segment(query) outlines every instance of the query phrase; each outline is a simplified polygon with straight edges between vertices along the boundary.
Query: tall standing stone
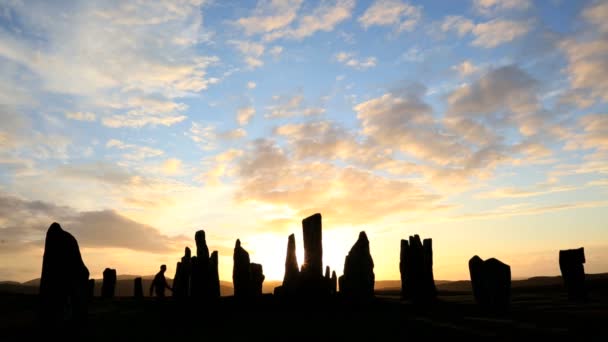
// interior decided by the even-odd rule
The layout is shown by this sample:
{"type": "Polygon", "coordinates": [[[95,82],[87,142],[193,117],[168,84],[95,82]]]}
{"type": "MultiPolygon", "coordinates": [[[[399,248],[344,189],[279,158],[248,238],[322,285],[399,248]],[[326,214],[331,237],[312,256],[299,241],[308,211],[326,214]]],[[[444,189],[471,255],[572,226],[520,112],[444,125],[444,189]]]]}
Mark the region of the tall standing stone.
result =
{"type": "Polygon", "coordinates": [[[138,277],[134,279],[134,298],[140,300],[138,299],[143,299],[144,296],[143,291],[142,277],[138,277]]]}
{"type": "Polygon", "coordinates": [[[102,298],[109,299],[113,298],[115,295],[116,284],[117,278],[117,274],[115,269],[106,268],[103,272],[102,294],[102,298]]]}
{"type": "Polygon", "coordinates": [[[489,259],[484,261],[476,255],[469,260],[469,266],[472,288],[475,299],[477,303],[489,310],[505,310],[510,305],[511,285],[511,273],[510,266],[494,258],[489,259]]]}
{"type": "Polygon", "coordinates": [[[263,268],[261,264],[251,263],[250,265],[251,283],[251,288],[253,297],[258,297],[262,295],[263,284],[265,277],[263,273],[263,268]]]}
{"type": "Polygon", "coordinates": [[[234,296],[238,298],[245,298],[249,296],[251,292],[250,260],[249,253],[241,247],[241,242],[237,238],[234,250],[233,259],[233,276],[234,296]]]}
{"type": "Polygon", "coordinates": [[[303,271],[312,277],[322,277],[322,262],[323,258],[322,239],[322,221],[321,214],[318,213],[306,218],[302,221],[303,227],[303,233],[305,254],[304,258],[303,271]]]}
{"type": "Polygon", "coordinates": [[[63,230],[58,223],[52,223],[47,232],[43,257],[41,278],[40,282],[41,320],[44,325],[53,326],[65,319],[68,313],[67,319],[77,322],[86,319],[89,291],[88,280],[89,272],[82,259],[77,241],[71,234],[63,230]]]}
{"type": "Polygon", "coordinates": [[[337,293],[337,285],[338,281],[337,280],[337,276],[335,271],[332,271],[332,274],[330,282],[330,294],[332,294],[332,295],[337,293]]]}
{"type": "Polygon", "coordinates": [[[193,297],[201,297],[208,298],[212,297],[210,292],[209,263],[209,250],[207,246],[205,233],[202,229],[195,233],[195,240],[197,248],[197,253],[196,258],[192,257],[191,287],[191,293],[193,297]]]}
{"type": "Polygon", "coordinates": [[[95,279],[89,279],[88,282],[88,289],[89,299],[92,300],[95,296],[95,279]]]}
{"type": "Polygon", "coordinates": [[[293,233],[288,238],[287,251],[285,263],[285,273],[283,281],[283,288],[288,292],[292,290],[297,287],[298,280],[299,276],[299,270],[296,253],[295,237],[293,233]]]}
{"type": "Polygon", "coordinates": [[[182,257],[177,269],[173,288],[174,292],[174,296],[180,298],[188,297],[190,294],[190,281],[192,269],[192,262],[191,251],[189,247],[185,247],[184,256],[182,257]]]}
{"type": "Polygon", "coordinates": [[[434,283],[433,266],[433,262],[432,239],[426,239],[422,242],[417,234],[409,237],[409,240],[401,240],[400,265],[400,269],[402,285],[402,297],[417,302],[424,302],[432,300],[436,297],[436,288],[434,283]]]}
{"type": "Polygon", "coordinates": [[[584,267],[585,259],[584,248],[565,250],[560,250],[559,255],[559,264],[565,286],[570,300],[585,300],[587,296],[587,293],[585,285],[585,274],[584,267]]]}
{"type": "Polygon", "coordinates": [[[369,242],[365,232],[361,231],[358,239],[349,252],[345,260],[344,273],[341,278],[340,287],[340,292],[347,296],[359,298],[369,298],[374,296],[374,290],[375,276],[373,271],[374,265],[370,251],[369,242]]]}
{"type": "Polygon", "coordinates": [[[182,263],[178,261],[176,265],[176,271],[173,280],[173,287],[172,296],[178,298],[182,296],[183,295],[182,284],[182,263]]]}
{"type": "Polygon", "coordinates": [[[218,260],[218,252],[214,250],[210,257],[209,264],[209,291],[211,299],[216,299],[221,296],[220,289],[220,282],[218,268],[219,263],[218,260]]]}

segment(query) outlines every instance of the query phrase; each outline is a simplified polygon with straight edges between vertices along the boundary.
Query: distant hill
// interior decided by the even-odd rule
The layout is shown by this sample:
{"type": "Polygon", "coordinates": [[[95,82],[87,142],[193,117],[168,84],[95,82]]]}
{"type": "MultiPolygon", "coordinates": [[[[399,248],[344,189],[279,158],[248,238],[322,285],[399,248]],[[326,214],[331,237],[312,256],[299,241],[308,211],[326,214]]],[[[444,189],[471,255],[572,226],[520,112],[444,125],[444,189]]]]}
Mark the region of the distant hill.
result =
{"type": "MultiPolygon", "coordinates": [[[[524,289],[556,287],[564,286],[561,276],[538,276],[521,280],[512,280],[512,286],[513,290],[524,289]]],[[[12,281],[0,281],[0,293],[8,293],[37,294],[40,282],[39,277],[23,283],[12,281]]],[[[436,280],[435,283],[439,291],[448,292],[471,292],[471,285],[469,280],[450,281],[440,280],[436,280]]],[[[128,297],[133,295],[133,279],[138,276],[133,275],[118,275],[117,280],[116,296],[128,297]]],[[[391,293],[400,291],[401,285],[401,280],[380,280],[375,283],[375,290],[385,293],[391,293]]],[[[608,283],[608,273],[603,273],[599,274],[586,274],[587,282],[591,285],[597,283],[608,283]]],[[[230,296],[234,294],[232,283],[228,281],[220,281],[220,292],[222,296],[230,296]]],[[[263,284],[263,293],[273,293],[275,287],[281,285],[282,281],[265,281],[263,284]]],[[[142,277],[145,296],[149,295],[149,289],[153,276],[149,275],[142,277]]],[[[95,295],[99,296],[101,293],[102,279],[96,279],[95,284],[95,295]]],[[[167,278],[168,283],[172,285],[172,279],[167,278]]]]}

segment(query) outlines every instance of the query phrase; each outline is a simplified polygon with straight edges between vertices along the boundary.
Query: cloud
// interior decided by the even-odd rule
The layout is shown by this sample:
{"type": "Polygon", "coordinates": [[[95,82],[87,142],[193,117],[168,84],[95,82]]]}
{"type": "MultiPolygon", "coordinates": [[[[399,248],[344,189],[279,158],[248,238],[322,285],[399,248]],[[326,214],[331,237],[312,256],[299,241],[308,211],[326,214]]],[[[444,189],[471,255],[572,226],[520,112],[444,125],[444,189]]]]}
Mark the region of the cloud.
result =
{"type": "Polygon", "coordinates": [[[532,23],[529,21],[515,21],[499,19],[496,19],[491,21],[475,25],[471,32],[476,36],[472,43],[473,46],[477,46],[485,48],[492,48],[514,40],[528,33],[532,28],[532,23]]]}
{"type": "Polygon", "coordinates": [[[426,160],[443,165],[451,163],[463,157],[464,148],[455,139],[448,136],[443,136],[438,122],[433,118],[431,107],[419,99],[418,93],[387,93],[379,97],[357,104],[354,109],[361,124],[363,134],[385,146],[396,149],[422,160],[426,160]]]}
{"type": "Polygon", "coordinates": [[[267,32],[263,37],[264,41],[273,41],[282,38],[300,40],[313,35],[319,31],[330,32],[340,23],[350,18],[355,5],[354,0],[335,0],[333,1],[323,1],[308,14],[299,16],[296,24],[290,25],[267,32]]]}
{"type": "Polygon", "coordinates": [[[608,41],[602,38],[587,40],[579,40],[572,38],[563,40],[560,44],[560,48],[566,55],[568,62],[566,69],[569,79],[571,88],[575,90],[581,90],[587,92],[590,97],[595,98],[599,98],[604,101],[608,101],[608,41]]]}
{"type": "Polygon", "coordinates": [[[474,213],[469,213],[448,217],[448,221],[472,220],[483,219],[494,219],[502,217],[520,216],[527,215],[535,215],[550,212],[583,208],[592,208],[608,206],[608,201],[581,201],[579,202],[564,203],[547,205],[536,205],[528,203],[523,203],[516,205],[503,206],[496,209],[474,213]]]}
{"type": "Polygon", "coordinates": [[[279,58],[283,51],[284,50],[282,46],[274,46],[269,50],[269,54],[275,58],[279,58]]]}
{"type": "Polygon", "coordinates": [[[195,142],[198,144],[201,149],[206,150],[212,150],[216,148],[217,135],[215,130],[215,126],[211,125],[205,125],[201,123],[192,122],[190,130],[185,134],[188,136],[195,142]]]}
{"type": "Polygon", "coordinates": [[[525,107],[533,106],[536,101],[533,90],[538,86],[538,82],[529,76],[525,71],[514,65],[510,65],[490,70],[474,83],[462,86],[451,93],[448,97],[449,108],[448,111],[451,114],[462,115],[466,114],[471,115],[475,115],[491,113],[505,108],[515,110],[525,107]]]}
{"type": "Polygon", "coordinates": [[[482,14],[490,14],[495,13],[500,11],[515,10],[525,10],[533,6],[530,0],[473,0],[473,8],[477,11],[482,14]]]}
{"type": "Polygon", "coordinates": [[[251,81],[247,82],[247,88],[250,89],[255,89],[257,85],[255,82],[251,81]]]}
{"type": "Polygon", "coordinates": [[[17,245],[22,244],[42,247],[46,231],[52,222],[57,221],[78,240],[80,247],[108,248],[112,247],[157,253],[173,251],[181,247],[185,239],[181,237],[171,237],[161,234],[156,228],[133,221],[111,210],[90,211],[80,212],[71,208],[40,201],[29,201],[1,193],[0,198],[1,207],[0,212],[0,240],[5,240],[7,245],[17,245]]]}
{"type": "Polygon", "coordinates": [[[575,186],[559,185],[548,182],[546,183],[541,183],[531,187],[525,188],[508,187],[500,188],[485,192],[476,194],[474,197],[483,199],[500,198],[522,198],[538,196],[559,192],[572,191],[579,188],[575,186]]]}
{"type": "Polygon", "coordinates": [[[94,113],[88,112],[66,112],[65,115],[66,118],[79,121],[87,121],[92,122],[96,121],[96,116],[94,113]]]}
{"type": "Polygon", "coordinates": [[[409,62],[420,62],[424,60],[425,54],[417,47],[411,47],[402,55],[402,59],[409,62]]]}
{"type": "Polygon", "coordinates": [[[461,37],[472,32],[475,38],[470,45],[486,48],[493,48],[512,41],[523,36],[533,29],[533,21],[519,21],[503,19],[496,19],[482,23],[475,24],[474,22],[461,16],[446,16],[440,26],[442,32],[455,31],[461,37]]]}
{"type": "Polygon", "coordinates": [[[143,160],[148,158],[152,158],[160,156],[165,153],[161,150],[157,149],[146,146],[141,146],[133,144],[127,144],[122,141],[114,139],[107,140],[106,147],[111,148],[128,151],[121,156],[128,160],[133,160],[138,161],[143,160]]]}
{"type": "Polygon", "coordinates": [[[263,44],[250,41],[236,40],[231,40],[227,42],[234,46],[244,57],[245,62],[249,68],[254,69],[263,66],[264,62],[260,59],[264,53],[265,47],[263,44]]]}
{"type": "Polygon", "coordinates": [[[264,116],[267,118],[281,118],[301,116],[314,116],[324,114],[326,109],[319,107],[307,107],[304,102],[304,95],[298,95],[288,96],[282,95],[284,96],[273,96],[273,105],[266,107],[270,112],[264,116]]]}
{"type": "Polygon", "coordinates": [[[596,26],[600,32],[604,33],[608,33],[608,24],[605,19],[608,15],[608,2],[604,1],[599,1],[589,5],[583,10],[582,15],[585,20],[592,24],[596,26]]]}
{"type": "Polygon", "coordinates": [[[287,207],[294,211],[296,217],[322,211],[324,216],[324,221],[335,224],[351,224],[355,222],[362,224],[379,220],[393,215],[438,209],[437,203],[439,196],[429,193],[407,181],[383,177],[364,170],[348,166],[340,167],[327,163],[304,161],[300,162],[292,159],[288,152],[269,139],[259,139],[254,141],[248,149],[237,162],[239,191],[236,198],[242,201],[252,201],[287,207]]]}
{"type": "Polygon", "coordinates": [[[403,2],[399,0],[376,0],[372,5],[368,7],[361,17],[358,18],[359,23],[366,29],[372,26],[393,26],[397,32],[406,31],[412,31],[422,17],[422,10],[421,6],[413,6],[407,2],[403,2]]]}
{"type": "Polygon", "coordinates": [[[237,140],[243,138],[247,136],[247,132],[242,128],[237,128],[232,130],[231,130],[218,134],[218,135],[221,139],[228,140],[237,140]]]}
{"type": "Polygon", "coordinates": [[[601,151],[608,151],[608,116],[605,114],[588,114],[579,118],[577,128],[581,131],[571,136],[564,148],[567,150],[584,149],[595,149],[601,151]]]}
{"type": "Polygon", "coordinates": [[[157,99],[178,104],[178,99],[206,89],[219,79],[207,76],[208,67],[219,60],[216,56],[199,56],[195,48],[203,35],[201,1],[182,0],[178,2],[163,1],[159,2],[90,2],[85,6],[69,3],[58,6],[42,1],[34,1],[23,7],[18,2],[7,4],[7,8],[18,20],[19,28],[12,22],[0,31],[0,54],[3,58],[0,68],[21,71],[11,81],[17,88],[28,87],[33,96],[40,98],[49,93],[74,96],[75,101],[65,104],[67,112],[77,112],[76,108],[86,108],[97,115],[107,127],[141,127],[147,125],[171,125],[184,120],[183,114],[142,110],[139,114],[130,112],[139,108],[130,107],[128,99],[136,96],[146,99],[157,99]],[[95,37],[94,43],[89,37],[95,37]]]}
{"type": "Polygon", "coordinates": [[[376,57],[369,57],[361,59],[356,58],[352,53],[343,52],[339,52],[334,56],[335,60],[349,67],[354,68],[359,70],[363,70],[377,66],[376,65],[377,61],[376,57]]]}
{"type": "Polygon", "coordinates": [[[237,121],[239,125],[243,126],[248,124],[251,119],[255,114],[255,108],[254,108],[250,106],[248,107],[243,107],[238,109],[237,112],[237,121]]]}
{"type": "Polygon", "coordinates": [[[464,60],[462,63],[452,66],[452,70],[454,70],[459,73],[460,77],[466,77],[471,75],[475,73],[479,70],[479,67],[474,65],[470,60],[464,60]]]}
{"type": "Polygon", "coordinates": [[[169,158],[164,161],[162,165],[162,172],[168,175],[172,175],[179,174],[182,170],[182,164],[183,164],[181,160],[176,158],[169,158]]]}
{"type": "Polygon", "coordinates": [[[452,31],[456,31],[461,37],[467,34],[472,31],[475,25],[470,19],[465,18],[461,16],[447,16],[441,24],[441,30],[444,32],[452,31]]]}
{"type": "Polygon", "coordinates": [[[242,27],[247,35],[251,35],[270,32],[276,30],[281,29],[292,23],[296,19],[298,10],[302,4],[302,0],[258,0],[256,8],[251,16],[237,19],[236,24],[242,27]]]}

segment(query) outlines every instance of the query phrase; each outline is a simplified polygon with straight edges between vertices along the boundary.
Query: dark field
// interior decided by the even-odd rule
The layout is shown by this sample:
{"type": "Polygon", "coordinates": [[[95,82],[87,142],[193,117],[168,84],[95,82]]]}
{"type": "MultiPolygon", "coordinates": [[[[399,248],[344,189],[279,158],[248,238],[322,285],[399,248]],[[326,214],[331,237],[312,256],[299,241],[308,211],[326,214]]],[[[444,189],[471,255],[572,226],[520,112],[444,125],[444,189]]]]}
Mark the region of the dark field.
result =
{"type": "MultiPolygon", "coordinates": [[[[160,301],[150,298],[138,302],[130,298],[117,298],[108,302],[97,298],[90,304],[88,321],[85,326],[60,332],[80,340],[93,341],[131,340],[136,341],[153,341],[174,340],[180,336],[193,340],[287,340],[294,339],[381,340],[394,339],[405,340],[409,337],[464,337],[477,339],[502,340],[567,337],[595,341],[608,341],[608,279],[598,279],[588,282],[591,298],[585,303],[572,303],[566,300],[563,289],[557,285],[522,286],[513,288],[512,304],[508,313],[488,313],[481,310],[474,302],[468,291],[440,290],[438,301],[426,307],[417,307],[406,301],[400,301],[398,290],[379,290],[373,302],[355,304],[338,298],[321,303],[307,302],[289,305],[277,302],[273,296],[267,295],[257,302],[244,305],[236,303],[232,297],[225,297],[215,306],[197,306],[192,303],[177,303],[170,299],[160,301]]],[[[0,294],[0,341],[23,340],[32,337],[52,336],[49,332],[40,330],[36,317],[37,296],[33,295],[0,294]]]]}

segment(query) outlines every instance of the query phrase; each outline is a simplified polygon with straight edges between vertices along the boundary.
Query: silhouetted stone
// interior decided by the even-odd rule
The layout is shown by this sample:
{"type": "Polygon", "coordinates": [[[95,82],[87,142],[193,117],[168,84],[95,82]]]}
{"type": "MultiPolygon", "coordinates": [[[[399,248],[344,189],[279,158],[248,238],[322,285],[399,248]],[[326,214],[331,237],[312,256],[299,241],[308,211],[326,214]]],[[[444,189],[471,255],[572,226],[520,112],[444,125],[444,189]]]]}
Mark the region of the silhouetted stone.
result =
{"type": "Polygon", "coordinates": [[[190,281],[192,269],[191,251],[189,247],[185,247],[184,255],[181,259],[181,261],[178,265],[175,276],[173,290],[174,288],[174,296],[180,298],[188,297],[190,294],[190,281]]]}
{"type": "Polygon", "coordinates": [[[95,279],[89,279],[88,282],[88,292],[89,300],[92,300],[95,296],[95,279]]]}
{"type": "Polygon", "coordinates": [[[570,300],[585,300],[587,296],[587,293],[585,285],[585,274],[584,267],[585,259],[584,248],[565,250],[560,250],[559,255],[559,264],[563,280],[570,300]]]}
{"type": "Polygon", "coordinates": [[[144,297],[143,290],[142,278],[140,277],[138,277],[134,279],[134,298],[137,299],[141,299],[144,297]]]}
{"type": "Polygon", "coordinates": [[[480,303],[484,300],[482,299],[483,293],[483,265],[484,261],[478,256],[476,255],[469,260],[469,266],[471,285],[474,298],[476,302],[480,303]]]}
{"type": "Polygon", "coordinates": [[[191,285],[191,293],[193,297],[199,297],[208,298],[212,297],[211,293],[209,267],[209,250],[207,246],[205,234],[204,230],[200,230],[195,233],[195,240],[197,248],[197,256],[192,258],[191,285]]]}
{"type": "Polygon", "coordinates": [[[332,275],[330,281],[330,294],[332,294],[332,295],[337,293],[337,276],[335,271],[332,271],[332,275]]]}
{"type": "Polygon", "coordinates": [[[210,257],[209,264],[209,291],[211,299],[216,299],[221,296],[220,289],[220,282],[218,268],[219,263],[218,260],[218,252],[214,250],[210,257]]]}
{"type": "Polygon", "coordinates": [[[182,285],[181,286],[182,278],[182,264],[181,262],[177,262],[175,275],[173,281],[173,289],[172,296],[175,297],[180,297],[181,294],[182,296],[182,289],[181,291],[182,285]]]}
{"type": "Polygon", "coordinates": [[[409,240],[401,240],[400,263],[400,269],[402,285],[402,297],[417,302],[424,302],[432,300],[436,297],[436,288],[434,283],[433,266],[433,262],[432,239],[425,239],[423,243],[418,235],[409,236],[409,240]]]}
{"type": "Polygon", "coordinates": [[[304,262],[301,270],[311,277],[322,277],[322,258],[323,254],[322,245],[322,221],[321,214],[318,213],[306,218],[302,221],[303,227],[304,251],[305,251],[304,262]]]}
{"type": "Polygon", "coordinates": [[[65,319],[79,321],[86,319],[89,291],[88,280],[89,272],[82,259],[77,241],[71,234],[63,230],[58,223],[53,223],[49,228],[46,235],[40,284],[41,320],[44,325],[52,326],[65,319]]]}
{"type": "Polygon", "coordinates": [[[262,295],[263,281],[264,283],[265,278],[262,265],[254,263],[251,263],[250,266],[251,284],[252,294],[257,297],[262,295]]]}
{"type": "Polygon", "coordinates": [[[250,260],[249,253],[241,247],[241,242],[237,238],[234,250],[233,259],[233,276],[234,296],[238,298],[243,298],[248,297],[251,293],[251,289],[250,260]]]}
{"type": "Polygon", "coordinates": [[[103,272],[103,279],[101,296],[105,299],[112,299],[115,295],[116,284],[117,278],[117,274],[115,269],[106,268],[103,272]]]}
{"type": "Polygon", "coordinates": [[[283,288],[288,292],[293,292],[297,288],[299,275],[299,270],[296,253],[295,235],[291,234],[288,238],[287,251],[285,263],[285,273],[283,281],[283,288]]]}
{"type": "Polygon", "coordinates": [[[475,256],[469,260],[469,267],[473,292],[476,302],[489,310],[503,310],[509,307],[511,291],[511,275],[510,266],[494,258],[483,261],[479,256],[475,256]]]}
{"type": "Polygon", "coordinates": [[[369,241],[364,231],[359,233],[359,238],[351,249],[345,260],[344,271],[340,284],[340,292],[349,297],[364,298],[374,297],[374,288],[375,276],[373,271],[374,265],[372,257],[370,253],[369,241]]]}

